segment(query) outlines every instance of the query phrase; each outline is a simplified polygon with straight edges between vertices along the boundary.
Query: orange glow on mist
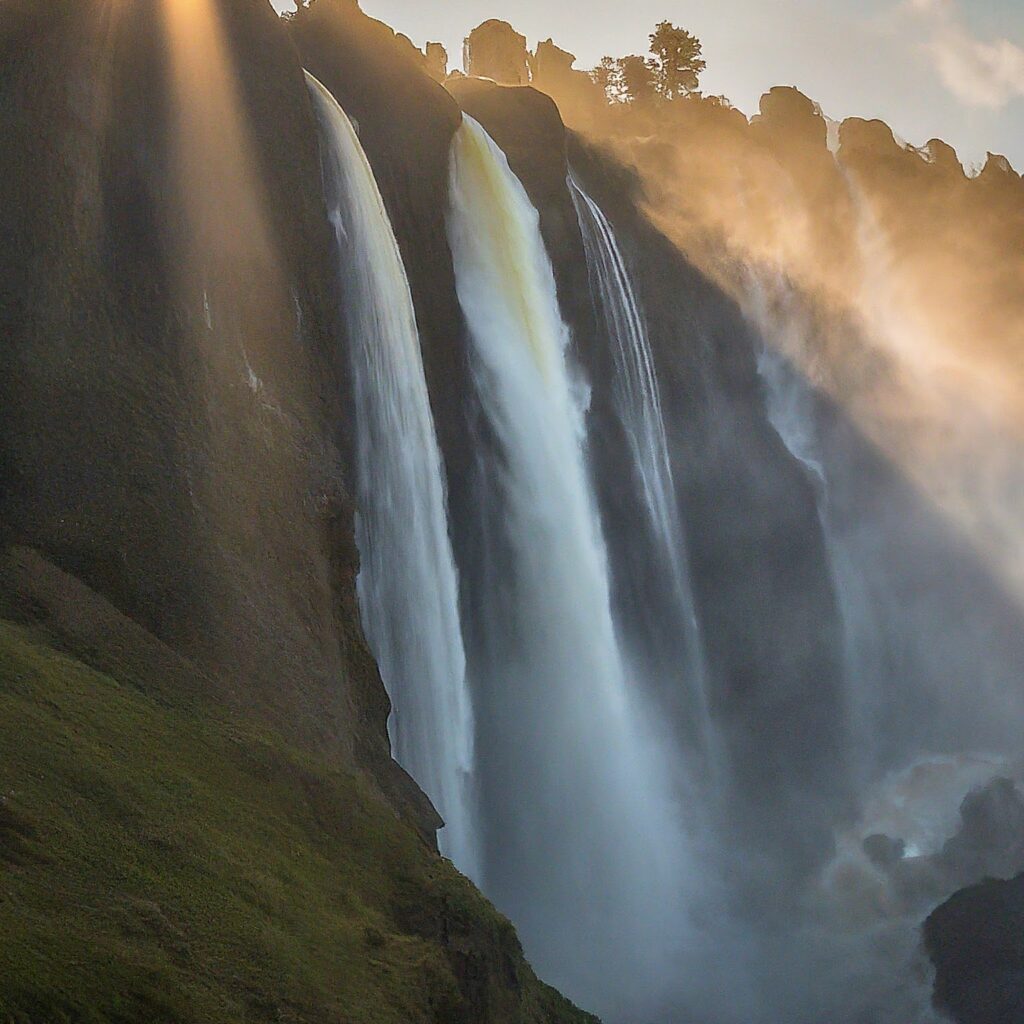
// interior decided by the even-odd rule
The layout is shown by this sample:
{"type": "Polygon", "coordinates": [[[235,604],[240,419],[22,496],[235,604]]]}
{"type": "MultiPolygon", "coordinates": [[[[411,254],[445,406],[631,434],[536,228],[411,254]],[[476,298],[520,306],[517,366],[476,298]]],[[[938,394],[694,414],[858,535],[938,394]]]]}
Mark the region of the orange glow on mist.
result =
{"type": "Polygon", "coordinates": [[[257,252],[267,256],[271,253],[270,236],[264,211],[264,200],[258,174],[258,164],[246,125],[246,112],[215,0],[163,0],[172,79],[174,157],[177,161],[182,200],[187,206],[189,242],[207,249],[257,252]]]}
{"type": "Polygon", "coordinates": [[[866,164],[873,177],[836,163],[826,151],[789,142],[770,148],[750,132],[668,124],[656,136],[638,133],[610,139],[618,157],[639,170],[645,185],[645,213],[691,260],[749,310],[750,283],[738,267],[792,295],[798,315],[784,309],[762,335],[813,388],[824,392],[861,435],[977,555],[993,580],[1018,607],[1024,608],[1024,555],[1019,452],[1024,451],[1024,302],[1019,284],[1024,253],[1007,243],[1013,231],[999,224],[997,200],[978,184],[954,177],[944,186],[921,174],[931,193],[920,193],[883,162],[866,164]]]}

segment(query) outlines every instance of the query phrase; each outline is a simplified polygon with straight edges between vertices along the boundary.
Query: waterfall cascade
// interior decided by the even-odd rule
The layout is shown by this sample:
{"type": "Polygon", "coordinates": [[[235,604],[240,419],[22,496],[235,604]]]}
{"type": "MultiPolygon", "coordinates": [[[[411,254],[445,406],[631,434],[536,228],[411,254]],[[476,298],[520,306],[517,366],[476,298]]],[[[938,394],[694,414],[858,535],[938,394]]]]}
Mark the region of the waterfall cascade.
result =
{"type": "MultiPolygon", "coordinates": [[[[980,489],[964,485],[953,439],[965,419],[945,400],[935,347],[910,314],[913,304],[894,301],[882,230],[869,218],[856,232],[865,274],[854,315],[822,317],[777,264],[745,266],[741,291],[744,311],[764,341],[757,360],[769,420],[791,455],[802,464],[814,488],[842,630],[848,752],[846,767],[860,803],[857,821],[836,820],[836,852],[805,897],[816,913],[793,929],[805,945],[791,959],[818,958],[816,1019],[860,1019],[937,1024],[940,1015],[931,1004],[931,969],[920,953],[920,918],[964,883],[942,853],[959,829],[971,830],[960,804],[994,778],[1020,779],[1015,738],[1003,735],[1000,723],[1020,721],[1002,650],[966,607],[953,614],[948,583],[955,578],[962,595],[977,586],[957,544],[937,511],[946,481],[972,502],[980,489]],[[885,868],[872,860],[870,837],[899,837],[899,854],[885,868]],[[900,890],[908,878],[930,878],[920,891],[900,890]],[[921,490],[906,487],[904,471],[921,490]],[[910,358],[929,347],[928,357],[910,358]]],[[[974,460],[999,465],[990,445],[972,444],[974,460]]],[[[988,836],[985,857],[997,864],[999,841],[988,836]]]]}
{"type": "Polygon", "coordinates": [[[686,872],[685,842],[657,745],[644,730],[635,692],[627,684],[611,611],[607,556],[584,458],[584,418],[587,393],[568,357],[569,333],[561,318],[552,268],[541,238],[538,215],[499,147],[467,116],[453,143],[449,224],[458,295],[469,325],[474,389],[491,448],[480,463],[481,558],[474,574],[464,572],[474,614],[466,626],[478,711],[479,767],[484,817],[483,876],[485,889],[516,922],[531,958],[552,980],[613,1019],[636,1015],[657,1000],[666,977],[674,977],[678,932],[686,917],[680,898],[686,872]]]}
{"type": "Polygon", "coordinates": [[[848,762],[858,791],[875,781],[879,773],[877,743],[879,707],[884,703],[885,630],[880,618],[881,595],[872,592],[864,573],[863,562],[836,520],[818,419],[813,380],[807,378],[815,364],[813,327],[792,288],[782,273],[754,267],[746,268],[745,312],[765,340],[757,358],[757,370],[765,389],[766,410],[769,420],[788,451],[805,469],[815,489],[817,508],[839,612],[843,649],[843,671],[849,738],[848,762]]]}
{"type": "Polygon", "coordinates": [[[429,404],[412,298],[398,245],[370,166],[349,118],[322,84],[306,76],[320,123],[325,192],[338,243],[342,291],[349,323],[357,441],[358,499],[357,539],[362,561],[357,588],[364,628],[394,706],[391,727],[395,755],[431,797],[447,824],[441,835],[442,848],[468,875],[477,873],[470,781],[473,757],[473,723],[458,605],[458,581],[449,537],[444,472],[429,404]]]}
{"type": "Polygon", "coordinates": [[[681,521],[657,377],[646,322],[613,227],[597,203],[587,193],[571,171],[567,182],[581,228],[593,296],[610,341],[615,371],[613,387],[616,410],[627,435],[633,468],[653,543],[645,556],[651,565],[666,570],[675,607],[671,611],[671,633],[682,640],[682,652],[672,651],[672,687],[687,692],[691,717],[704,753],[714,770],[718,759],[707,694],[707,672],[692,585],[686,541],[681,521]],[[681,687],[676,672],[684,676],[681,687]]]}
{"type": "Polygon", "coordinates": [[[685,574],[677,547],[680,536],[673,481],[657,380],[645,322],[614,231],[600,208],[571,173],[568,181],[582,232],[593,289],[612,341],[616,372],[615,387],[618,411],[625,424],[649,517],[657,530],[664,554],[673,564],[673,571],[681,577],[685,574]]]}
{"type": "MultiPolygon", "coordinates": [[[[633,482],[631,504],[616,506],[590,474],[588,432],[602,412],[574,360],[536,210],[498,145],[468,116],[452,142],[448,227],[458,298],[467,321],[472,466],[453,529],[458,572],[449,535],[443,465],[433,428],[409,287],[381,198],[353,126],[325,89],[310,81],[324,136],[324,181],[338,240],[351,336],[358,441],[360,596],[364,625],[396,707],[392,725],[395,751],[447,818],[444,849],[514,921],[537,968],[571,996],[611,1020],[703,1018],[723,1024],[781,1019],[794,1007],[792,963],[820,963],[814,981],[795,1001],[815,1020],[832,1011],[836,992],[847,991],[843,942],[888,985],[884,954],[905,974],[918,955],[908,915],[881,913],[867,926],[840,886],[847,870],[875,877],[862,841],[874,818],[845,822],[837,854],[807,886],[782,942],[770,906],[740,907],[744,886],[771,890],[773,865],[758,866],[753,847],[722,846],[733,780],[709,710],[708,682],[672,458],[647,326],[620,244],[606,215],[571,174],[567,183],[581,229],[594,305],[611,355],[611,412],[621,449],[609,463],[633,482]],[[637,528],[604,535],[602,515],[614,522],[628,506],[637,528]],[[750,879],[734,887],[728,864],[751,861],[750,879]],[[618,589],[630,565],[647,566],[651,576],[618,589]],[[698,762],[719,787],[694,787],[698,762]],[[665,711],[656,702],[675,687],[679,703],[665,711]],[[664,725],[690,717],[693,732],[664,725]]],[[[899,789],[897,749],[918,773],[930,731],[941,737],[947,723],[922,719],[917,704],[886,706],[896,664],[911,674],[936,659],[897,641],[917,616],[930,623],[929,604],[902,610],[896,595],[906,566],[876,545],[894,524],[864,520],[879,511],[860,487],[863,454],[827,406],[834,368],[831,338],[780,269],[744,267],[742,305],[765,342],[757,361],[768,419],[813,486],[842,628],[850,782],[861,795],[899,789]]],[[[932,1022],[924,985],[909,987],[887,1018],[932,1022]]],[[[892,998],[880,990],[863,993],[863,1005],[882,1005],[892,998]]],[[[876,315],[864,343],[893,327],[876,315]]]]}

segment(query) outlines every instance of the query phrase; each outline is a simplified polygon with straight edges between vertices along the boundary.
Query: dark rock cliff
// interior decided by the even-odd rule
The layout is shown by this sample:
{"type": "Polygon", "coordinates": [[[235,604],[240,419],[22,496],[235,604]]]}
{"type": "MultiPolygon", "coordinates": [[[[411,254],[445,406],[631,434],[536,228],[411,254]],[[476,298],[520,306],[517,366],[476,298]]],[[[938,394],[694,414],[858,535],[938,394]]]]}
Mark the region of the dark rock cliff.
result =
{"type": "Polygon", "coordinates": [[[928,919],[924,928],[926,946],[936,969],[935,1003],[960,1024],[1020,1024],[1024,1019],[1024,875],[1010,881],[986,881],[960,892],[936,910],[928,919]]]}
{"type": "MultiPolygon", "coordinates": [[[[243,251],[229,239],[204,238],[189,252],[178,243],[191,210],[220,201],[206,182],[176,180],[177,148],[201,143],[199,128],[173,135],[175,70],[159,3],[139,3],[115,14],[105,4],[40,4],[7,45],[17,56],[3,64],[3,207],[12,229],[0,269],[4,335],[0,433],[3,541],[36,548],[208,671],[231,703],[262,714],[307,740],[346,754],[383,759],[387,702],[359,633],[351,591],[355,565],[349,499],[336,440],[343,397],[336,370],[333,280],[318,174],[315,128],[300,70],[277,18],[261,3],[236,0],[218,6],[254,166],[248,170],[265,199],[268,242],[243,251]]],[[[220,182],[228,199],[233,181],[220,182]]]]}
{"type": "MultiPolygon", "coordinates": [[[[234,721],[270,730],[321,763],[321,772],[355,771],[372,784],[367,813],[403,851],[400,865],[378,857],[396,944],[422,939],[443,962],[443,980],[410,996],[416,1020],[549,1022],[583,1018],[532,978],[510,929],[435,860],[430,847],[438,816],[389,755],[385,725],[390,705],[360,628],[354,585],[358,565],[347,466],[353,426],[332,244],[322,198],[317,134],[301,68],[321,79],[357,124],[405,258],[417,312],[429,390],[449,479],[453,534],[462,564],[472,564],[474,460],[485,443],[469,396],[466,329],[457,299],[445,225],[450,144],[464,109],[498,141],[537,208],[575,354],[593,388],[591,449],[619,603],[654,640],[667,628],[652,613],[665,578],[622,541],[641,518],[623,427],[614,412],[610,347],[594,311],[582,240],[566,178],[571,166],[614,224],[639,292],[657,362],[710,674],[712,705],[729,749],[732,821],[764,853],[776,880],[810,871],[828,851],[828,827],[844,803],[839,620],[814,486],[769,423],[756,359],[761,342],[731,297],[648,219],[638,180],[611,157],[567,132],[556,103],[539,91],[468,79],[437,84],[438,65],[348,0],[321,0],[283,24],[263,0],[215,0],[221,78],[204,76],[171,32],[161,0],[7,0],[0,21],[0,355],[0,616],[84,664],[49,666],[37,696],[88,666],[164,705],[226,709],[234,721]],[[239,122],[217,140],[218,116],[233,108],[239,122]]],[[[1021,178],[998,156],[971,182],[947,147],[930,142],[926,160],[901,146],[880,122],[846,121],[841,132],[843,157],[883,208],[913,194],[898,251],[921,246],[922,225],[950,202],[1008,247],[1019,242],[1021,178]]],[[[1018,882],[967,891],[934,915],[927,929],[943,1003],[965,1021],[1019,1020],[1018,882]],[[986,914],[1000,923],[979,955],[961,940],[983,930],[986,914]]],[[[827,127],[811,101],[789,88],[770,92],[752,126],[733,111],[704,112],[738,149],[750,145],[785,167],[819,217],[814,229],[823,251],[849,230],[850,199],[826,144],[827,127]]],[[[821,398],[853,482],[871,481],[848,505],[857,513],[892,504],[896,486],[844,416],[821,398]]],[[[1020,649],[1014,621],[978,580],[972,590],[1008,665],[1020,649]]],[[[536,76],[571,83],[571,59],[552,45],[537,50],[536,76]]],[[[284,815],[316,789],[289,752],[284,815]]],[[[945,565],[974,580],[963,561],[934,563],[921,546],[922,591],[934,592],[945,565]]],[[[30,835],[0,800],[0,855],[30,835]]],[[[514,32],[510,82],[529,77],[525,44],[514,32]]],[[[477,60],[498,61],[511,37],[495,26],[496,57],[479,34],[477,60]]],[[[1003,303],[1021,303],[1012,267],[993,294],[1003,303]]],[[[922,536],[920,504],[908,496],[896,506],[922,536]]],[[[22,685],[24,653],[17,654],[0,693],[22,685]]],[[[658,695],[682,717],[679,688],[658,695]]],[[[306,821],[302,849],[324,839],[306,821]]],[[[342,786],[325,814],[344,811],[342,786]]],[[[258,774],[244,784],[247,800],[259,789],[258,774]]],[[[387,944],[373,926],[367,948],[387,944]]],[[[333,853],[348,849],[332,828],[333,853]]]]}
{"type": "MultiPolygon", "coordinates": [[[[336,886],[307,892],[290,872],[291,912],[330,914],[341,960],[364,905],[381,914],[356,962],[366,965],[359,989],[304,991],[304,1019],[320,1020],[377,990],[383,1020],[545,1022],[590,1020],[535,980],[510,927],[431,851],[438,816],[390,755],[385,727],[390,705],[360,627],[354,584],[358,566],[348,482],[348,376],[330,231],[323,202],[316,126],[294,40],[309,46],[308,62],[360,123],[404,248],[420,255],[410,263],[439,421],[456,431],[462,345],[443,222],[448,147],[459,109],[408,55],[411,48],[343,4],[318,6],[335,33],[305,41],[301,22],[289,29],[263,0],[216,0],[199,34],[176,38],[173,12],[157,0],[121,5],[52,1],[6,6],[0,24],[0,204],[7,233],[0,257],[0,616],[31,632],[34,665],[48,665],[38,695],[26,689],[20,638],[3,647],[0,690],[13,729],[51,686],[63,701],[80,678],[96,693],[75,731],[119,748],[123,770],[141,779],[152,767],[119,729],[117,686],[135,690],[149,740],[166,726],[149,701],[179,723],[178,755],[165,780],[209,770],[213,789],[249,729],[280,745],[279,772],[246,777],[243,802],[276,824],[268,832],[242,817],[225,832],[202,817],[225,803],[192,807],[194,826],[259,864],[282,854],[294,864],[325,855],[339,865],[381,843],[386,852],[336,886]],[[279,802],[272,784],[284,777],[300,780],[279,802]],[[385,961],[407,947],[422,950],[396,968],[385,961]],[[387,113],[396,98],[410,105],[405,122],[387,113]],[[293,828],[287,851],[272,845],[293,828]]],[[[65,905],[66,927],[43,926],[45,894],[71,876],[48,854],[18,868],[19,902],[4,902],[5,932],[39,923],[22,945],[35,971],[0,957],[0,1013],[69,1014],[80,995],[95,1019],[107,1020],[107,982],[121,995],[122,1019],[194,1019],[168,1007],[188,985],[176,975],[138,1003],[143,939],[125,939],[75,992],[61,996],[50,982],[83,935],[102,936],[130,886],[113,871],[80,880],[96,908],[89,920],[65,905]]],[[[282,914],[221,920],[207,933],[206,904],[228,899],[240,877],[204,867],[204,893],[155,882],[146,891],[194,942],[252,942],[247,981],[205,966],[205,998],[256,1000],[248,1016],[270,1020],[312,976],[298,978],[272,937],[282,914]]],[[[59,814],[63,796],[18,785],[24,765],[4,763],[5,791],[16,788],[51,843],[68,841],[59,814]]],[[[134,831],[119,847],[160,878],[179,870],[169,846],[135,845],[134,831]]],[[[159,828],[160,801],[137,784],[130,829],[159,828]]],[[[102,803],[83,793],[98,832],[113,826],[102,803]]],[[[71,759],[63,768],[101,780],[101,768],[71,759]]],[[[289,949],[305,949],[307,923],[295,921],[289,949]]],[[[171,950],[172,961],[188,969],[191,953],[171,950]]]]}

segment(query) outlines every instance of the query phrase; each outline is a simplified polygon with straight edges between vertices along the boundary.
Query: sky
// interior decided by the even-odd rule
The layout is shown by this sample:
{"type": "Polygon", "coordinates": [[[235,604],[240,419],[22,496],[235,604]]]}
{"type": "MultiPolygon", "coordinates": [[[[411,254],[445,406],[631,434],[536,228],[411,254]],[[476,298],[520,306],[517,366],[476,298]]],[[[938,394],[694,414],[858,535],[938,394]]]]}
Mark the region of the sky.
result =
{"type": "MultiPolygon", "coordinates": [[[[905,141],[918,146],[937,136],[954,145],[966,166],[982,163],[988,150],[1006,155],[1020,172],[1024,167],[1024,2],[1015,0],[714,0],[560,0],[361,0],[362,9],[423,45],[428,39],[444,42],[455,66],[461,65],[461,41],[472,27],[493,16],[510,22],[534,44],[547,37],[578,56],[577,67],[590,68],[606,53],[617,56],[646,51],[648,34],[658,21],[667,19],[690,30],[702,40],[708,67],[701,84],[705,93],[724,95],[747,114],[756,112],[759,96],[773,85],[794,85],[819,103],[827,115],[836,119],[852,116],[883,118],[905,141]]],[[[291,9],[293,0],[273,0],[278,9],[291,9]]]]}

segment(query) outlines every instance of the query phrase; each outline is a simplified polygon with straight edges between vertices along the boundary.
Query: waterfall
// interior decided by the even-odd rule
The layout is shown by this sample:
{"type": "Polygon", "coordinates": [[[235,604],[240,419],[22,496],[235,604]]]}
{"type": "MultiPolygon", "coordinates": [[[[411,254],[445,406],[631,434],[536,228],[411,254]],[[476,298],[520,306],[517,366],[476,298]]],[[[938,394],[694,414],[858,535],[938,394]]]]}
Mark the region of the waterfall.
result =
{"type": "Polygon", "coordinates": [[[616,370],[615,389],[618,411],[625,425],[649,518],[656,529],[663,553],[674,565],[674,570],[681,578],[685,572],[679,565],[679,525],[675,506],[674,487],[657,380],[645,323],[613,229],[601,209],[579,184],[574,175],[570,175],[568,182],[582,231],[592,286],[611,337],[616,370]]]}
{"type": "Polygon", "coordinates": [[[675,605],[670,631],[683,640],[682,659],[690,707],[706,757],[711,757],[715,744],[707,697],[707,673],[689,566],[687,547],[680,517],[655,366],[646,323],[615,233],[603,211],[571,172],[567,182],[581,229],[593,297],[610,339],[615,371],[613,386],[615,406],[627,436],[632,462],[654,544],[646,559],[651,566],[667,572],[675,605]]]}
{"type": "Polygon", "coordinates": [[[429,404],[413,303],[401,255],[371,168],[349,118],[322,84],[306,75],[321,129],[324,185],[329,214],[336,233],[342,291],[348,320],[356,423],[358,505],[357,540],[362,562],[357,588],[364,629],[394,706],[391,727],[395,755],[432,799],[447,824],[440,836],[443,850],[470,876],[477,872],[470,781],[473,759],[473,723],[458,605],[458,581],[449,536],[444,472],[429,404]]]}
{"type": "Polygon", "coordinates": [[[849,736],[848,764],[857,791],[874,782],[879,773],[878,752],[879,709],[884,705],[885,661],[885,629],[879,595],[871,591],[855,547],[836,523],[826,459],[820,436],[813,380],[807,379],[816,364],[814,328],[797,294],[781,272],[749,267],[745,272],[744,312],[765,340],[757,356],[757,370],[764,387],[765,403],[769,421],[790,454],[802,465],[813,487],[841,626],[843,677],[849,736]]]}
{"type": "Polygon", "coordinates": [[[478,492],[479,554],[468,580],[467,627],[477,712],[485,890],[516,923],[530,958],[544,974],[577,999],[613,1018],[640,1015],[678,974],[678,929],[687,916],[680,903],[686,870],[685,842],[658,746],[644,728],[635,687],[628,686],[611,611],[608,559],[584,458],[584,422],[588,392],[569,361],[569,333],[560,315],[553,272],[541,235],[538,214],[500,149],[477,123],[466,117],[453,142],[449,228],[458,296],[469,326],[471,371],[481,420],[478,492]]]}

